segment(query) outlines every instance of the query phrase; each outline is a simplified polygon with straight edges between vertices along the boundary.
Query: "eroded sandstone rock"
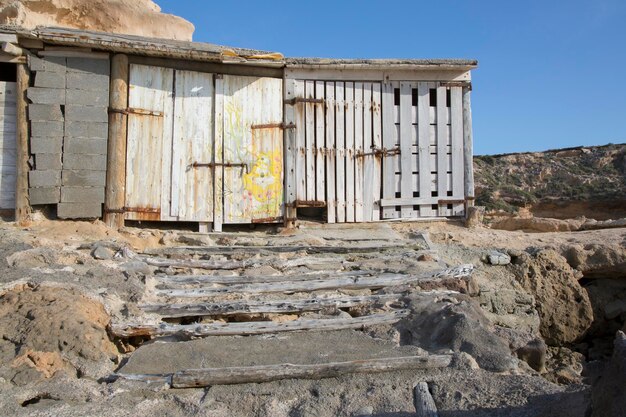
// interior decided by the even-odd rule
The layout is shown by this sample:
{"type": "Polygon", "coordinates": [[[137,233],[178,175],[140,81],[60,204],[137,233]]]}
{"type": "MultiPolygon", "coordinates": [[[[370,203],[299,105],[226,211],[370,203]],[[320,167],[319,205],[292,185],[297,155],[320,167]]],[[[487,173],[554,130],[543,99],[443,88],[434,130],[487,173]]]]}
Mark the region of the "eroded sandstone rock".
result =
{"type": "Polygon", "coordinates": [[[563,256],[551,249],[543,249],[533,254],[524,253],[514,259],[513,270],[517,280],[525,290],[535,297],[535,305],[540,317],[540,330],[541,334],[549,345],[560,345],[573,342],[579,339],[587,332],[593,321],[593,313],[592,306],[586,291],[579,283],[580,273],[572,268],[563,256]]]}
{"type": "Polygon", "coordinates": [[[194,29],[194,25],[182,18],[174,15],[161,13],[160,7],[151,0],[4,0],[0,0],[0,24],[7,24],[20,26],[28,29],[32,29],[38,26],[54,26],[123,34],[127,34],[151,37],[191,41],[194,29]]]}

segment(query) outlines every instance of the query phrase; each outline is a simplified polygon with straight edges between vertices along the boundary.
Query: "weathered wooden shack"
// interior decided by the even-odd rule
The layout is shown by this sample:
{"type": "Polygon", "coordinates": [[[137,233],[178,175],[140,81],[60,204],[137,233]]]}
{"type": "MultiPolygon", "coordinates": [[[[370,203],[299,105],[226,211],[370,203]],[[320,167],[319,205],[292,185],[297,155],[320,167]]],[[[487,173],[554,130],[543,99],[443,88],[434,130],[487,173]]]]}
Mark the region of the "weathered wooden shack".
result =
{"type": "Polygon", "coordinates": [[[59,28],[28,30],[2,26],[0,98],[2,106],[0,208],[15,208],[16,219],[23,220],[33,206],[54,205],[58,218],[103,218],[112,226],[122,226],[125,220],[197,222],[202,230],[221,230],[223,224],[268,223],[292,224],[305,211],[314,211],[329,223],[463,216],[473,197],[470,72],[478,63],[473,60],[346,60],[285,57],[277,53],[199,43],[163,40],[59,28]]]}

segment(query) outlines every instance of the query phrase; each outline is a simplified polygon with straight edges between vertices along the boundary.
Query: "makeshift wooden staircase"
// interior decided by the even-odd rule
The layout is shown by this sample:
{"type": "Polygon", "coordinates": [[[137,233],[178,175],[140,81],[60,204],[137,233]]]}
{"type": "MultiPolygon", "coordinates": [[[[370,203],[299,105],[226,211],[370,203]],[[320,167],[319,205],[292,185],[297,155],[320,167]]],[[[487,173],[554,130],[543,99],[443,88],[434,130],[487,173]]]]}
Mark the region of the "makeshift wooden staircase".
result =
{"type": "MultiPolygon", "coordinates": [[[[359,255],[398,256],[416,255],[421,248],[395,245],[350,247],[351,246],[225,246],[172,248],[139,255],[147,264],[163,268],[167,273],[146,277],[147,288],[146,301],[139,306],[146,314],[146,319],[112,324],[111,333],[119,339],[141,338],[178,337],[182,340],[211,336],[253,335],[299,331],[321,331],[364,328],[375,325],[391,325],[408,316],[403,297],[415,286],[432,284],[435,280],[468,277],[472,272],[471,265],[413,275],[371,270],[343,270],[301,271],[313,255],[322,254],[335,262],[359,255]],[[247,274],[248,269],[261,265],[270,265],[280,271],[280,275],[258,276],[247,274]],[[231,275],[216,275],[226,270],[233,271],[231,275]]],[[[336,376],[347,373],[370,372],[449,366],[450,355],[430,355],[421,357],[380,358],[346,362],[331,362],[324,364],[276,364],[256,366],[183,370],[171,374],[158,376],[124,375],[132,379],[152,380],[161,376],[173,387],[193,387],[221,384],[269,381],[286,378],[318,378],[336,376]]]]}

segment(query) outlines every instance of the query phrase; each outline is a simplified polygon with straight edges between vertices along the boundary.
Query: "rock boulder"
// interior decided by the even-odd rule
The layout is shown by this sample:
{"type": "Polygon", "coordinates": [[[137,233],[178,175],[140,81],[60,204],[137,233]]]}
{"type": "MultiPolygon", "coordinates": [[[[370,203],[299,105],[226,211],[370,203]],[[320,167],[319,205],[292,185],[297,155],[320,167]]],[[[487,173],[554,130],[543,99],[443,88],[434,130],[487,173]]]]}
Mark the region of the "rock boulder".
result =
{"type": "Polygon", "coordinates": [[[161,13],[160,7],[151,0],[4,0],[0,0],[0,24],[17,25],[28,29],[32,29],[38,26],[54,26],[123,34],[169,39],[191,41],[194,30],[194,25],[182,18],[174,15],[161,13]]]}

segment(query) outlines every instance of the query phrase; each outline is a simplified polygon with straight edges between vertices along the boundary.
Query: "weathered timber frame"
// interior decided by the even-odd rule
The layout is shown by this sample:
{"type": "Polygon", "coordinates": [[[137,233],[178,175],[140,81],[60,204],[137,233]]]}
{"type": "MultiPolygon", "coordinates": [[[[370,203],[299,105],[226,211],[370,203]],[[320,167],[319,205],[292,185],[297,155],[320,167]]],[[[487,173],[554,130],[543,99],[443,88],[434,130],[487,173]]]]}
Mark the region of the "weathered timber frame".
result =
{"type": "MultiPolygon", "coordinates": [[[[328,223],[357,222],[463,216],[475,199],[472,165],[471,72],[478,64],[472,60],[344,60],[309,58],[285,58],[276,53],[200,43],[172,41],[58,28],[39,28],[33,31],[0,26],[9,42],[3,42],[0,60],[18,63],[18,155],[16,190],[16,220],[25,221],[30,210],[29,191],[30,130],[26,92],[32,85],[27,55],[46,60],[104,59],[109,61],[107,96],[108,113],[105,163],[106,175],[102,200],[94,190],[88,190],[96,203],[104,201],[103,211],[93,209],[83,216],[92,217],[101,212],[108,226],[120,228],[126,219],[176,221],[177,217],[170,214],[168,196],[162,195],[160,206],[128,207],[127,194],[129,119],[138,115],[149,118],[167,118],[162,109],[129,108],[130,70],[132,66],[146,66],[170,71],[211,75],[214,93],[211,134],[213,139],[211,158],[194,160],[190,169],[205,167],[197,172],[211,173],[212,182],[209,201],[213,208],[210,220],[198,220],[201,231],[222,231],[222,224],[230,222],[225,214],[225,167],[242,167],[241,174],[248,174],[253,162],[227,158],[217,138],[223,138],[228,117],[224,94],[228,76],[282,80],[282,117],[250,122],[255,135],[267,135],[271,131],[280,132],[282,144],[282,208],[279,213],[249,218],[249,223],[270,222],[294,226],[300,207],[315,207],[326,213],[328,223]]],[[[66,179],[65,170],[78,169],[65,164],[65,155],[63,159],[63,183],[53,184],[61,188],[60,201],[67,206],[72,204],[71,198],[84,205],[88,196],[75,196],[63,191],[66,179]]],[[[46,166],[57,163],[33,156],[46,166]]],[[[55,203],[53,195],[42,203],[55,203]]],[[[80,218],[81,210],[77,209],[74,217],[80,218]]]]}

